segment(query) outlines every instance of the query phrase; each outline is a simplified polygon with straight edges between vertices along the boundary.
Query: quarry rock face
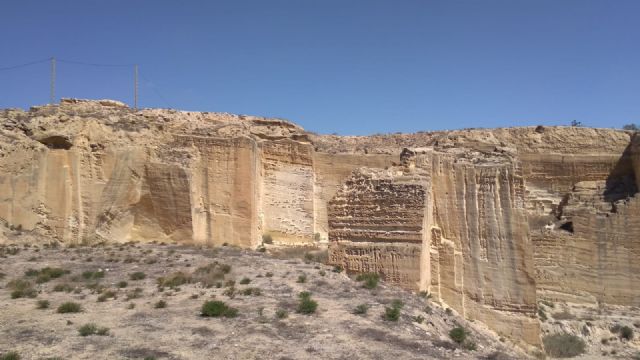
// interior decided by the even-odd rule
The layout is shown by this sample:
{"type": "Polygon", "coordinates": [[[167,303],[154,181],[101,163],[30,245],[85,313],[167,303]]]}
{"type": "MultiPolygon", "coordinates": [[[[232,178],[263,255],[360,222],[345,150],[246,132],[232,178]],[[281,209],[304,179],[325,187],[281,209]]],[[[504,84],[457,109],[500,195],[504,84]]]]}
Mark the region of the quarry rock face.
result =
{"type": "Polygon", "coordinates": [[[250,116],[151,109],[135,111],[118,102],[67,99],[56,105],[35,107],[27,111],[9,109],[0,111],[0,221],[5,227],[0,243],[20,234],[39,234],[54,242],[73,244],[102,242],[157,241],[210,245],[230,244],[248,248],[259,247],[265,234],[281,245],[328,245],[330,262],[352,272],[377,272],[388,282],[413,291],[426,291],[435,299],[468,318],[481,321],[496,332],[526,344],[540,346],[540,324],[536,316],[539,299],[632,306],[640,306],[640,237],[640,204],[636,195],[640,178],[640,138],[627,131],[573,127],[536,127],[467,130],[364,136],[335,136],[311,134],[289,121],[250,116]]]}

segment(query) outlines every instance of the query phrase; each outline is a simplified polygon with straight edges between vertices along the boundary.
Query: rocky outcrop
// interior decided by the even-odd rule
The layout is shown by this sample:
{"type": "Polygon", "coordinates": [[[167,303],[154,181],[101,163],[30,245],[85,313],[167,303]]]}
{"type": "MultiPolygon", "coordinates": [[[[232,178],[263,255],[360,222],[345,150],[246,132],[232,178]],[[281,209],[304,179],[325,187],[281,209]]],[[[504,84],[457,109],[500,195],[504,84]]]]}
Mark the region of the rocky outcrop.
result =
{"type": "Polygon", "coordinates": [[[529,237],[524,202],[524,183],[517,164],[507,156],[440,152],[429,149],[405,150],[402,154],[403,164],[385,171],[358,171],[352,176],[329,204],[330,232],[330,261],[350,271],[380,273],[387,281],[412,290],[428,291],[436,299],[447,304],[467,318],[480,320],[499,332],[534,345],[540,344],[539,325],[535,319],[536,305],[536,289],[533,274],[533,251],[529,237]]]}
{"type": "Polygon", "coordinates": [[[639,256],[640,204],[636,195],[640,181],[640,139],[625,131],[571,127],[530,127],[499,129],[479,129],[356,137],[315,135],[286,120],[229,114],[152,109],[135,111],[120,102],[67,99],[58,104],[22,110],[0,110],[0,223],[5,224],[0,241],[13,241],[17,232],[42,235],[51,240],[68,244],[134,240],[257,247],[266,233],[279,245],[329,244],[330,261],[352,272],[379,272],[388,282],[412,290],[428,291],[434,298],[468,318],[480,320],[496,331],[534,346],[540,344],[536,302],[540,298],[639,307],[639,256]]]}
{"type": "Polygon", "coordinates": [[[35,232],[66,243],[89,243],[97,241],[160,240],[217,245],[225,243],[252,248],[259,244],[263,233],[272,233],[276,241],[295,243],[313,241],[314,228],[312,148],[301,128],[283,120],[212,113],[196,113],[152,109],[135,112],[122,104],[106,101],[63,100],[60,105],[33,108],[28,112],[7,109],[0,115],[2,128],[2,156],[0,160],[0,216],[9,226],[35,232]]]}

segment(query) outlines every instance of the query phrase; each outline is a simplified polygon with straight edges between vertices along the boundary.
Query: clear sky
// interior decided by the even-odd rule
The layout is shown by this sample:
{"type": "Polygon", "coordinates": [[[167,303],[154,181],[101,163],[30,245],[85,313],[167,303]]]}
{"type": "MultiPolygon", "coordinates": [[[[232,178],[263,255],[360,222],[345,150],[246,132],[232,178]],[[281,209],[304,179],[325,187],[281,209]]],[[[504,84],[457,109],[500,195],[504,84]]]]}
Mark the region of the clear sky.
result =
{"type": "MultiPolygon", "coordinates": [[[[640,0],[384,0],[268,0],[191,1],[141,0],[113,1],[96,0],[66,1],[2,0],[0,28],[0,69],[52,57],[88,63],[140,64],[140,105],[144,107],[159,107],[283,117],[316,132],[348,134],[547,124],[567,125],[573,119],[595,127],[618,127],[631,122],[640,123],[640,0]]],[[[111,98],[133,103],[132,67],[98,67],[58,62],[57,97],[111,98]]],[[[0,72],[0,107],[25,107],[49,102],[49,65],[45,62],[0,72]]]]}

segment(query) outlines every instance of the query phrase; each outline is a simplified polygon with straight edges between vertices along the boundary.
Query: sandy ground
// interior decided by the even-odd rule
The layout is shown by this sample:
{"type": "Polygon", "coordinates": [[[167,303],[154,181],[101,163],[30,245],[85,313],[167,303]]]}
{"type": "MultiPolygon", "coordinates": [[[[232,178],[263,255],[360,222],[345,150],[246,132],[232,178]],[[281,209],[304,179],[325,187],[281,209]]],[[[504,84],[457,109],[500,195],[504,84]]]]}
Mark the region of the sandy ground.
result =
{"type": "Polygon", "coordinates": [[[478,323],[469,323],[419,295],[381,284],[371,291],[345,274],[334,272],[332,267],[312,261],[276,258],[268,253],[224,247],[215,249],[156,244],[127,244],[95,247],[53,248],[19,246],[15,255],[4,246],[4,255],[0,259],[0,323],[0,355],[15,350],[24,359],[348,359],[399,359],[452,358],[511,359],[525,356],[507,341],[502,342],[478,323]],[[188,274],[215,261],[232,267],[218,285],[207,287],[195,282],[159,289],[157,279],[179,271],[188,274]],[[199,313],[206,300],[220,300],[239,310],[236,318],[206,318],[199,313]],[[10,281],[23,278],[34,284],[38,297],[12,299],[10,281]],[[71,273],[36,285],[37,276],[25,276],[27,269],[39,270],[47,266],[61,268],[71,273]],[[318,304],[317,312],[311,315],[297,314],[298,293],[309,290],[318,304]],[[477,349],[472,351],[451,341],[448,332],[459,324],[470,331],[469,341],[475,343],[477,349]],[[405,303],[397,322],[383,320],[382,314],[395,298],[405,303]],[[108,336],[80,336],[79,328],[88,322],[108,329],[108,336]],[[58,306],[68,300],[82,305],[82,313],[57,313],[58,306]],[[82,276],[83,272],[104,270],[104,278],[87,280],[82,276]],[[367,315],[355,315],[352,310],[359,304],[368,304],[367,315]],[[132,272],[145,272],[144,280],[130,280],[132,272]],[[229,296],[228,280],[235,280],[235,296],[229,296]],[[246,288],[258,288],[261,294],[243,295],[246,288]],[[49,300],[47,309],[37,309],[38,300],[49,300]],[[99,296],[111,292],[116,296],[99,302],[99,296]],[[276,310],[287,311],[288,317],[278,318],[276,310]],[[166,308],[155,308],[159,300],[166,301],[166,308]],[[66,291],[54,291],[56,286],[66,285],[66,291]],[[140,288],[138,297],[131,298],[135,288],[140,288]],[[120,281],[127,281],[127,287],[117,287],[120,281]],[[244,277],[251,281],[247,284],[239,284],[244,277]],[[306,275],[306,282],[299,282],[300,275],[306,275]]]}

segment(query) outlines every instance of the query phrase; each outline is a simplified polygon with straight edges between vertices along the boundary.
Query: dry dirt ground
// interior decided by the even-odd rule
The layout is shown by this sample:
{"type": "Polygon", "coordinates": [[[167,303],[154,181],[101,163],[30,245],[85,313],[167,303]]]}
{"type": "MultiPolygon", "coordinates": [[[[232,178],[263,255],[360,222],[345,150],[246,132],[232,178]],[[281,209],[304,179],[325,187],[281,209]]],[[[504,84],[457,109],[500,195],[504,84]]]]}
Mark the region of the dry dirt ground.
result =
{"type": "Polygon", "coordinates": [[[309,259],[278,255],[275,249],[264,252],[223,247],[217,249],[157,244],[125,244],[89,247],[59,248],[28,246],[0,246],[0,355],[15,351],[24,359],[366,359],[402,359],[453,358],[508,359],[525,357],[507,340],[497,338],[476,322],[470,323],[419,295],[381,284],[372,290],[364,288],[362,283],[331,267],[309,259]],[[217,299],[238,310],[237,317],[202,317],[201,310],[203,302],[217,299]],[[298,313],[299,293],[307,290],[318,304],[317,311],[309,315],[298,313]],[[451,341],[448,333],[456,326],[463,326],[470,333],[464,346],[451,341]],[[398,321],[383,320],[382,313],[397,299],[403,302],[398,321]],[[89,322],[107,330],[106,334],[81,336],[78,329],[89,322]],[[81,305],[81,311],[76,313],[58,313],[59,305],[70,301],[81,305]],[[354,310],[360,303],[368,306],[367,314],[355,315],[354,310]],[[34,287],[20,290],[15,280],[27,281],[34,287]],[[136,272],[145,273],[145,279],[133,280],[130,275],[136,272]],[[165,286],[159,287],[158,278],[165,278],[165,286]],[[54,267],[65,270],[65,274],[55,273],[54,267]],[[157,305],[162,299],[166,307],[157,305]]]}

